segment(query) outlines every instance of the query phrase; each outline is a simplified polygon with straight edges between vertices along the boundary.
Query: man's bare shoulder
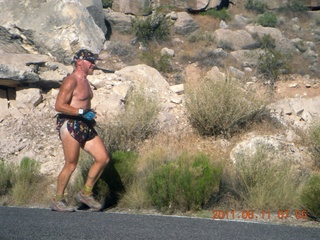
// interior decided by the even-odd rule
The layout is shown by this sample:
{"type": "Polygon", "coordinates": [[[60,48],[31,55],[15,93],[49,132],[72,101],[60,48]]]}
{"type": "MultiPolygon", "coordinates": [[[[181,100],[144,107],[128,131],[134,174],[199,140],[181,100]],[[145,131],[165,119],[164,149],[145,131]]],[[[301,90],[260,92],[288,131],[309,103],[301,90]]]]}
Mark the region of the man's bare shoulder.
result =
{"type": "Polygon", "coordinates": [[[77,80],[74,74],[72,73],[70,74],[68,74],[62,81],[62,86],[76,86],[77,84],[77,80]]]}

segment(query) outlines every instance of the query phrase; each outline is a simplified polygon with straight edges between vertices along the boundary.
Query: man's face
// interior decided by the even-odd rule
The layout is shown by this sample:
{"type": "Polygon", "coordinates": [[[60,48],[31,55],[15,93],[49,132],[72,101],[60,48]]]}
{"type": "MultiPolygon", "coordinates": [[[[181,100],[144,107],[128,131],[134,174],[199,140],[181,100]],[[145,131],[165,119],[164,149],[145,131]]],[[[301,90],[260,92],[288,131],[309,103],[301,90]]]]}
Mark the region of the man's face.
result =
{"type": "Polygon", "coordinates": [[[80,65],[82,70],[83,71],[88,75],[92,75],[94,70],[95,65],[95,61],[83,60],[79,60],[81,61],[80,65]]]}

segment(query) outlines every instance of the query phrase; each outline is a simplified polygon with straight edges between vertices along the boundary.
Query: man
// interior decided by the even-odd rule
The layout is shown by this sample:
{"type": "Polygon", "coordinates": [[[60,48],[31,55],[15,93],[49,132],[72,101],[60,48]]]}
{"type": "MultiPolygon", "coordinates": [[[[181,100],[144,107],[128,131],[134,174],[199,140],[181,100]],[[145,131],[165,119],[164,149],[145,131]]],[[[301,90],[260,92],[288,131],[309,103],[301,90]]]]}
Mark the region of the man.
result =
{"type": "Polygon", "coordinates": [[[102,140],[98,135],[94,128],[95,120],[95,113],[91,108],[91,101],[93,94],[86,76],[93,74],[96,61],[99,57],[87,49],[82,49],[74,56],[75,68],[73,72],[65,77],[60,88],[56,101],[55,110],[59,113],[57,119],[57,128],[62,143],[65,159],[65,163],[63,168],[58,177],[56,196],[51,204],[50,208],[54,211],[61,211],[68,212],[75,211],[74,207],[68,206],[64,198],[64,192],[72,174],[76,168],[78,161],[81,148],[92,155],[95,160],[93,164],[89,170],[87,179],[83,188],[76,196],[76,200],[89,206],[92,210],[97,211],[101,210],[102,205],[93,198],[92,193],[92,189],[102,173],[109,160],[108,154],[102,140]]]}

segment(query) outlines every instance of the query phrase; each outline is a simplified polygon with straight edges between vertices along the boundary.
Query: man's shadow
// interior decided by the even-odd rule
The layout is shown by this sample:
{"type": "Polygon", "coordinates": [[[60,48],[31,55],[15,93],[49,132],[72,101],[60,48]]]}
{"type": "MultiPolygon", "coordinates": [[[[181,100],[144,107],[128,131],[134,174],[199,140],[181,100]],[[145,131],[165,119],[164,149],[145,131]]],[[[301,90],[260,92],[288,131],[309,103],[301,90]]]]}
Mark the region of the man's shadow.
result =
{"type": "MultiPolygon", "coordinates": [[[[101,211],[114,207],[115,207],[120,199],[121,195],[125,192],[125,188],[119,173],[115,167],[115,159],[110,156],[110,160],[100,177],[98,180],[104,182],[101,184],[108,186],[108,191],[106,195],[102,201],[102,207],[101,211]]],[[[78,208],[78,210],[88,210],[90,209],[87,205],[83,204],[81,204],[78,208]]],[[[97,186],[99,184],[96,184],[93,190],[93,193],[96,194],[100,191],[99,190],[97,186]]]]}
{"type": "Polygon", "coordinates": [[[114,160],[111,155],[109,162],[101,176],[100,179],[101,180],[106,183],[106,184],[109,188],[109,194],[105,197],[102,210],[111,208],[116,206],[119,200],[120,200],[120,196],[125,192],[125,188],[119,173],[115,167],[115,160],[114,160]]]}

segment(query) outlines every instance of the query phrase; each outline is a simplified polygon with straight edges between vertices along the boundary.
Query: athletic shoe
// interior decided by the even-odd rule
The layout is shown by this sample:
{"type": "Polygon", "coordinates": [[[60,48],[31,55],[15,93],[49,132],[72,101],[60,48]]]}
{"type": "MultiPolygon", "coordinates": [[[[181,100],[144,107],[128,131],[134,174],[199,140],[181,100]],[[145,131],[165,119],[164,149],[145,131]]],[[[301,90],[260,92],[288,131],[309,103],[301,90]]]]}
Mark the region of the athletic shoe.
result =
{"type": "Polygon", "coordinates": [[[53,200],[50,206],[50,207],[52,211],[67,212],[74,212],[75,210],[75,208],[71,206],[68,206],[65,200],[66,199],[61,199],[63,200],[57,201],[53,200]]]}
{"type": "Polygon", "coordinates": [[[100,211],[102,209],[102,205],[94,199],[92,195],[84,195],[82,191],[80,191],[75,197],[77,201],[86,205],[92,209],[90,210],[96,211],[100,211]]]}

